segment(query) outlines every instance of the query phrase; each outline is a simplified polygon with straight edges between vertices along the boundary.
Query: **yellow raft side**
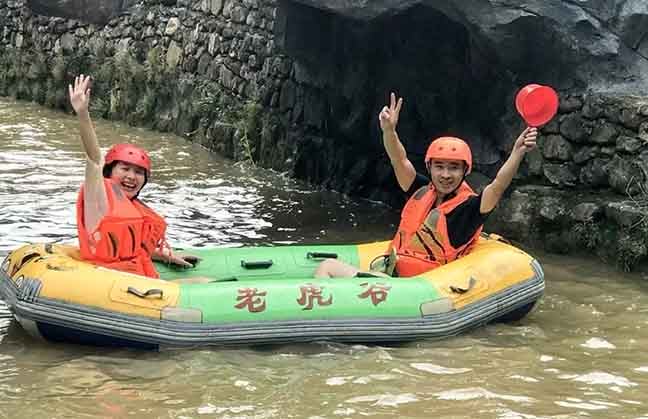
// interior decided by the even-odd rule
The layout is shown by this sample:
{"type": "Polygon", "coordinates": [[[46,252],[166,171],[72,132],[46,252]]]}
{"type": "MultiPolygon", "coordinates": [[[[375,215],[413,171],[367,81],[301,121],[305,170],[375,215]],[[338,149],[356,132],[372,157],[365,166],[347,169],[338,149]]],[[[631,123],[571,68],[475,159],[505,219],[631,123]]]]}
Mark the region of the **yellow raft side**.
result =
{"type": "Polygon", "coordinates": [[[383,242],[378,242],[363,244],[358,244],[357,249],[359,260],[359,268],[364,271],[368,271],[371,263],[378,256],[386,254],[390,241],[381,241],[383,242]]]}
{"type": "MultiPolygon", "coordinates": [[[[481,237],[477,245],[471,253],[453,262],[418,276],[425,278],[435,285],[439,292],[452,301],[454,308],[458,309],[477,301],[488,295],[494,294],[525,280],[533,277],[535,273],[531,265],[533,258],[523,251],[512,246],[491,238],[481,237]],[[453,291],[452,287],[467,291],[463,293],[453,291]]],[[[370,262],[377,256],[385,253],[389,243],[388,241],[359,245],[358,250],[361,269],[368,270],[370,262]]]]}
{"type": "Polygon", "coordinates": [[[40,279],[42,286],[39,296],[69,303],[89,306],[129,314],[159,319],[163,308],[177,306],[180,289],[179,284],[106,269],[79,260],[78,249],[71,246],[54,245],[49,253],[42,244],[23,247],[9,256],[9,271],[15,283],[20,277],[40,279]],[[157,294],[142,298],[128,292],[129,287],[143,293],[152,289],[162,290],[162,295],[157,294]],[[40,258],[35,258],[13,273],[11,268],[18,265],[31,254],[39,254],[40,258]]]}

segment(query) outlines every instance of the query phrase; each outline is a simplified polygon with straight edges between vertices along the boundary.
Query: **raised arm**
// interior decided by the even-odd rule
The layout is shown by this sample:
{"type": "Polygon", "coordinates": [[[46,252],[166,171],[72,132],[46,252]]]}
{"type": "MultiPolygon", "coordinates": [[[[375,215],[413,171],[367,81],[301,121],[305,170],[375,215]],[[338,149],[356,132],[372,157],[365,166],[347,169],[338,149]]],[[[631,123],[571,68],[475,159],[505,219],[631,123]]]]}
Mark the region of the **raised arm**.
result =
{"type": "Polygon", "coordinates": [[[74,86],[70,85],[68,86],[71,105],[75,111],[79,119],[81,140],[88,159],[90,161],[98,165],[101,164],[101,153],[96,135],[89,113],[89,109],[90,95],[91,91],[89,86],[91,80],[89,76],[81,75],[75,78],[74,86]]]}
{"type": "Polygon", "coordinates": [[[74,85],[68,85],[71,104],[79,119],[80,134],[83,147],[86,154],[86,162],[84,186],[85,195],[84,204],[85,227],[90,233],[94,230],[107,210],[107,199],[104,187],[102,170],[103,160],[92,121],[89,114],[90,90],[90,76],[81,75],[75,78],[74,85]]]}
{"type": "Polygon", "coordinates": [[[517,172],[525,154],[532,150],[536,145],[537,129],[527,127],[519,136],[515,142],[513,148],[509,157],[498,172],[495,178],[490,184],[486,186],[482,194],[482,198],[480,207],[480,211],[483,215],[493,210],[498,203],[517,172]]]}
{"type": "Polygon", "coordinates": [[[400,111],[404,100],[400,98],[396,102],[396,95],[392,92],[390,96],[390,106],[384,106],[379,115],[379,120],[383,138],[383,144],[395,173],[399,185],[403,191],[408,191],[416,177],[416,171],[414,167],[407,157],[406,151],[400,140],[396,130],[400,111]]]}

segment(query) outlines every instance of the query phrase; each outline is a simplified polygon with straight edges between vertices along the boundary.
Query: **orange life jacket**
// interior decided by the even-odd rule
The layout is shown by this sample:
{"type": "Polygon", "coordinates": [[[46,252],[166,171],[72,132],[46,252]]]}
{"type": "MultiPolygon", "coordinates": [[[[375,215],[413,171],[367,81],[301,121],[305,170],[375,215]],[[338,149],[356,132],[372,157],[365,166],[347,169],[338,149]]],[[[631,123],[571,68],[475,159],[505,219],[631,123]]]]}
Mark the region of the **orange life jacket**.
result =
{"type": "Polygon", "coordinates": [[[137,199],[130,200],[124,193],[119,185],[108,179],[104,179],[104,183],[108,205],[108,210],[94,231],[88,232],[85,226],[84,217],[84,187],[81,188],[77,202],[77,223],[81,255],[83,259],[108,268],[155,278],[159,276],[150,258],[155,250],[163,245],[167,225],[163,218],[137,199]]]}
{"type": "Polygon", "coordinates": [[[450,262],[470,252],[474,246],[482,230],[481,225],[468,242],[456,248],[451,245],[447,225],[447,214],[471,197],[476,195],[467,183],[463,182],[455,192],[455,196],[445,201],[433,209],[437,196],[432,184],[424,186],[415,192],[406,204],[402,212],[400,224],[396,234],[390,245],[395,249],[398,256],[396,266],[396,270],[399,276],[404,277],[414,276],[433,269],[450,262]]]}

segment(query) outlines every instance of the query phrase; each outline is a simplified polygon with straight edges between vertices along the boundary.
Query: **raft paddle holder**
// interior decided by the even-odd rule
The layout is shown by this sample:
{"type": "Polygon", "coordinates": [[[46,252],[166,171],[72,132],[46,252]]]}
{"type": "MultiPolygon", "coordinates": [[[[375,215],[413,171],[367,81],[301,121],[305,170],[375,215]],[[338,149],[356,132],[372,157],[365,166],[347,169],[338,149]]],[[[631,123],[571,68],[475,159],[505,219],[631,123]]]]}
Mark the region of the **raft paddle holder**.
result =
{"type": "Polygon", "coordinates": [[[241,267],[245,269],[265,269],[269,268],[273,265],[273,261],[271,260],[259,261],[253,261],[249,262],[244,260],[241,260],[241,267]]]}
{"type": "Polygon", "coordinates": [[[309,259],[317,259],[328,258],[335,259],[339,258],[337,253],[317,252],[309,252],[305,256],[309,259]]]}

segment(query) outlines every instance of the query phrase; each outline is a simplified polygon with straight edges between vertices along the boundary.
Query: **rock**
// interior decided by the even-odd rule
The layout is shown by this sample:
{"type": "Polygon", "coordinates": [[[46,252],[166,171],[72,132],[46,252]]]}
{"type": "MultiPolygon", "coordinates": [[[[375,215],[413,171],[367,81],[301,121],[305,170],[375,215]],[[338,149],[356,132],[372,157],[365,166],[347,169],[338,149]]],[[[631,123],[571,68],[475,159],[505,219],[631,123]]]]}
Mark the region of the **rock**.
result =
{"type": "Polygon", "coordinates": [[[223,8],[223,1],[225,0],[203,0],[202,3],[202,10],[205,12],[209,12],[215,15],[216,15],[220,14],[223,8]]]}
{"type": "Polygon", "coordinates": [[[587,162],[588,163],[580,170],[579,179],[582,184],[589,187],[599,187],[608,185],[608,170],[607,165],[610,161],[600,158],[595,158],[587,162]]]}
{"type": "Polygon", "coordinates": [[[88,43],[89,48],[92,53],[96,56],[101,56],[105,55],[105,42],[103,38],[94,36],[90,39],[88,43]]]}
{"type": "Polygon", "coordinates": [[[543,172],[544,176],[548,179],[551,184],[558,186],[569,186],[571,187],[575,185],[577,178],[569,164],[544,164],[543,168],[543,172]]]}
{"type": "Polygon", "coordinates": [[[248,13],[247,9],[241,6],[236,5],[238,6],[234,6],[231,10],[231,18],[233,22],[238,23],[243,23],[246,21],[248,13]]]}
{"type": "Polygon", "coordinates": [[[571,217],[572,215],[572,219],[578,222],[592,222],[603,213],[603,208],[601,204],[590,202],[583,202],[573,207],[571,217]]]}
{"type": "Polygon", "coordinates": [[[543,174],[542,168],[544,161],[542,153],[538,148],[536,148],[527,153],[524,161],[526,162],[529,174],[533,176],[538,176],[543,174]]]}
{"type": "Polygon", "coordinates": [[[582,111],[582,116],[588,119],[592,120],[600,118],[603,114],[603,110],[604,106],[603,101],[598,95],[594,95],[585,97],[585,102],[582,111]]]}
{"type": "Polygon", "coordinates": [[[582,146],[578,151],[574,153],[573,159],[576,164],[581,164],[595,157],[599,154],[600,150],[600,146],[582,146]]]}
{"type": "Polygon", "coordinates": [[[556,231],[558,232],[551,231],[546,234],[546,238],[543,242],[542,245],[545,251],[556,254],[569,254],[570,251],[572,251],[573,244],[570,236],[568,231],[556,231]]]}
{"type": "Polygon", "coordinates": [[[54,16],[79,20],[85,22],[105,25],[109,20],[123,12],[135,2],[135,0],[27,0],[28,7],[37,14],[48,16],[54,16]]]}
{"type": "MultiPolygon", "coordinates": [[[[516,3],[493,0],[454,0],[450,2],[428,2],[420,0],[299,0],[300,4],[327,14],[358,22],[358,27],[367,22],[398,16],[417,7],[417,11],[445,15],[448,19],[461,25],[466,36],[477,41],[474,45],[493,55],[491,62],[499,62],[514,74],[520,74],[530,78],[557,82],[562,86],[604,85],[609,90],[646,91],[645,63],[636,59],[637,51],[644,50],[646,43],[641,23],[647,14],[638,1],[622,0],[550,3],[534,0],[521,7],[516,3]],[[534,46],[534,54],[530,57],[524,54],[531,42],[534,46]],[[617,30],[632,44],[621,44],[617,30]],[[529,26],[534,28],[533,34],[529,34],[529,26]]],[[[137,0],[28,0],[29,5],[36,13],[78,19],[102,24],[137,4],[137,0]]],[[[258,11],[261,17],[275,21],[275,3],[267,4],[251,0],[238,1],[230,0],[146,0],[145,4],[178,5],[185,8],[197,5],[205,12],[220,13],[238,23],[245,22],[250,11],[258,11]]],[[[567,96],[562,107],[564,112],[577,108],[579,99],[567,96]]]]}
{"type": "Polygon", "coordinates": [[[603,109],[603,113],[602,117],[609,122],[620,123],[620,116],[622,112],[622,105],[618,98],[614,96],[607,96],[603,109]]]}
{"type": "Polygon", "coordinates": [[[640,192],[640,185],[645,182],[645,176],[642,170],[635,164],[617,155],[615,155],[608,165],[608,182],[610,186],[619,193],[624,194],[634,195],[640,192]]]}
{"type": "Polygon", "coordinates": [[[220,71],[219,80],[222,85],[226,88],[231,91],[235,90],[236,86],[236,76],[232,70],[225,65],[220,65],[220,71]]]}
{"type": "Polygon", "coordinates": [[[643,122],[645,123],[641,123],[638,129],[638,137],[642,140],[646,142],[648,142],[648,122],[643,122]]]}
{"type": "MultiPolygon", "coordinates": [[[[477,171],[472,171],[466,178],[467,182],[476,193],[481,193],[486,186],[491,183],[492,179],[477,171]]],[[[384,173],[385,180],[388,178],[393,176],[393,170],[390,164],[387,173],[384,173]]],[[[387,169],[387,166],[384,167],[387,169]]]]}
{"type": "Polygon", "coordinates": [[[560,132],[563,136],[572,141],[579,142],[583,142],[590,133],[591,129],[588,122],[582,118],[577,114],[571,114],[566,117],[561,121],[560,126],[560,132]]]}
{"type": "Polygon", "coordinates": [[[167,51],[166,58],[166,62],[168,67],[172,69],[176,68],[180,64],[182,60],[182,56],[183,52],[182,48],[174,41],[171,42],[167,51]]]}
{"type": "Polygon", "coordinates": [[[544,139],[542,147],[542,152],[544,157],[548,159],[560,160],[565,161],[571,160],[573,153],[573,148],[571,144],[560,135],[549,135],[544,139]]]}
{"type": "Polygon", "coordinates": [[[616,148],[612,146],[605,146],[600,148],[600,154],[603,155],[607,156],[612,157],[616,155],[616,148]]]}
{"type": "Polygon", "coordinates": [[[560,197],[552,196],[544,196],[539,199],[538,203],[539,205],[539,210],[538,212],[541,218],[552,223],[557,223],[565,216],[566,212],[565,205],[563,201],[560,197]]]}
{"type": "Polygon", "coordinates": [[[541,132],[545,134],[558,134],[560,133],[559,126],[559,122],[558,118],[554,118],[546,125],[541,128],[541,132]]]}
{"type": "Polygon", "coordinates": [[[634,130],[638,129],[639,125],[643,122],[645,122],[648,118],[647,116],[640,113],[641,105],[635,107],[629,108],[624,108],[621,113],[620,118],[620,122],[627,128],[634,130]]]}
{"type": "Polygon", "coordinates": [[[568,97],[560,100],[559,107],[559,112],[564,113],[569,113],[577,111],[581,109],[583,105],[583,103],[581,99],[577,97],[573,96],[568,97]]]}
{"type": "Polygon", "coordinates": [[[612,219],[619,225],[625,227],[636,227],[641,222],[646,219],[646,213],[634,203],[631,201],[625,201],[621,202],[610,202],[605,207],[605,214],[608,218],[612,219]]]}
{"type": "Polygon", "coordinates": [[[245,22],[247,26],[254,27],[258,27],[259,25],[260,20],[259,16],[259,12],[252,10],[248,15],[245,22]]]}
{"type": "Polygon", "coordinates": [[[648,104],[643,104],[639,106],[638,110],[638,114],[642,116],[647,116],[648,118],[648,104]]]}
{"type": "Polygon", "coordinates": [[[126,54],[129,52],[131,39],[129,38],[124,38],[126,39],[121,39],[117,44],[115,48],[116,55],[122,54],[126,54]]]}
{"type": "Polygon", "coordinates": [[[618,131],[616,127],[610,123],[604,122],[599,122],[594,125],[592,133],[589,139],[591,142],[599,144],[610,144],[615,142],[618,135],[618,131]]]}
{"type": "Polygon", "coordinates": [[[647,32],[646,25],[646,4],[641,0],[632,0],[616,4],[615,13],[612,28],[629,47],[641,54],[645,56],[646,48],[646,36],[647,32]]]}
{"type": "Polygon", "coordinates": [[[616,150],[625,152],[630,153],[634,153],[638,151],[642,147],[648,145],[648,141],[646,141],[636,137],[619,136],[617,140],[616,150]]]}
{"type": "Polygon", "coordinates": [[[215,55],[216,51],[218,36],[218,35],[213,33],[209,35],[208,47],[208,51],[212,56],[215,55]]]}
{"type": "Polygon", "coordinates": [[[206,53],[205,53],[200,56],[197,67],[197,72],[200,74],[206,74],[207,72],[212,59],[210,55],[206,53]]]}
{"type": "Polygon", "coordinates": [[[178,30],[180,26],[180,22],[178,18],[177,17],[173,17],[168,20],[164,33],[164,34],[170,36],[174,35],[178,30]]]}

